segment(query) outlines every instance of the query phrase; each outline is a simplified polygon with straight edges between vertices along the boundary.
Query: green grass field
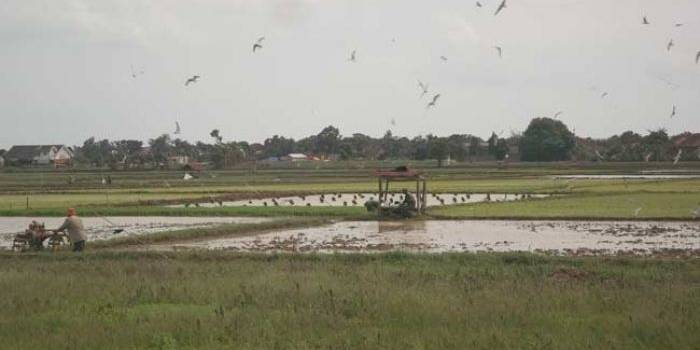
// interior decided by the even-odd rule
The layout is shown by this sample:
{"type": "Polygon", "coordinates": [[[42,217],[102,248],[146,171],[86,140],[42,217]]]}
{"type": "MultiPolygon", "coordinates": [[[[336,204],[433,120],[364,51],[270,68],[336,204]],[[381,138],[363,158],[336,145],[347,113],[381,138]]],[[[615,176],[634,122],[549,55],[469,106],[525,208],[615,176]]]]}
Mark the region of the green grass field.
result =
{"type": "Polygon", "coordinates": [[[636,193],[607,195],[599,194],[576,195],[516,202],[487,203],[439,207],[429,210],[429,214],[439,217],[456,218],[502,218],[535,219],[541,218],[554,219],[585,219],[589,218],[604,219],[680,219],[691,220],[695,219],[694,209],[700,208],[700,193],[636,193]]]}
{"type": "MultiPolygon", "coordinates": [[[[692,212],[700,206],[700,179],[680,180],[557,180],[541,177],[527,178],[464,179],[429,181],[429,191],[444,193],[551,193],[558,194],[555,199],[510,203],[488,203],[431,209],[431,213],[440,216],[458,217],[583,218],[692,218],[692,212]],[[639,216],[634,216],[635,209],[642,207],[639,216]]],[[[66,207],[76,207],[85,215],[193,215],[327,216],[354,218],[371,217],[360,208],[264,208],[242,207],[173,209],[154,204],[160,202],[189,202],[206,201],[211,197],[223,197],[235,195],[245,198],[249,197],[299,193],[372,192],[376,184],[365,182],[320,182],[322,183],[270,184],[251,186],[158,188],[66,191],[62,193],[46,193],[39,190],[23,194],[0,192],[0,216],[42,215],[63,215],[66,207]]],[[[405,186],[398,184],[391,189],[399,190],[405,186]]]]}
{"type": "Polygon", "coordinates": [[[221,253],[102,253],[0,255],[0,338],[4,349],[45,349],[68,348],[103,349],[357,348],[368,349],[502,349],[507,348],[530,349],[691,349],[700,342],[700,262],[696,260],[656,260],[617,258],[563,258],[518,254],[457,254],[435,255],[386,254],[370,255],[245,255],[221,253]]]}

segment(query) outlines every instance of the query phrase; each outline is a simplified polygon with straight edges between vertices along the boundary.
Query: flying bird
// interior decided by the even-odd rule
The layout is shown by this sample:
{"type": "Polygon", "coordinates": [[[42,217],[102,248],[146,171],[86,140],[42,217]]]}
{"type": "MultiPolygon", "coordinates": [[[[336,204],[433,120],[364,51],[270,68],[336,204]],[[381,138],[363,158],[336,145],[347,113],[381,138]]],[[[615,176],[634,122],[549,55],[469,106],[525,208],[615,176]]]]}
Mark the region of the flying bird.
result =
{"type": "Polygon", "coordinates": [[[419,81],[418,80],[418,84],[421,90],[421,94],[420,96],[421,98],[426,94],[428,93],[428,88],[429,88],[428,84],[424,84],[423,82],[419,81]]]}
{"type": "Polygon", "coordinates": [[[494,16],[498,15],[505,7],[506,9],[506,0],[503,0],[499,6],[498,7],[494,14],[494,16]]]}
{"type": "Polygon", "coordinates": [[[602,155],[600,153],[598,150],[595,150],[595,155],[602,161],[606,160],[604,159],[606,158],[602,155]]]}
{"type": "Polygon", "coordinates": [[[676,165],[679,161],[681,158],[682,153],[682,149],[679,149],[675,157],[674,158],[673,165],[676,165]]]}
{"type": "Polygon", "coordinates": [[[181,129],[179,124],[180,123],[176,121],[175,124],[176,124],[176,128],[174,133],[175,135],[179,135],[181,133],[181,129]]]}
{"type": "Polygon", "coordinates": [[[695,62],[697,65],[699,61],[700,63],[700,52],[699,50],[696,54],[695,58],[695,62]]]}
{"type": "Polygon", "coordinates": [[[674,104],[672,107],[672,111],[670,117],[671,118],[673,118],[676,114],[676,107],[674,104]]]}
{"type": "Polygon", "coordinates": [[[482,6],[482,4],[478,1],[477,0],[476,5],[477,7],[481,8],[482,6]]]}
{"type": "Polygon", "coordinates": [[[142,70],[137,72],[137,71],[134,70],[133,65],[130,65],[131,74],[132,78],[136,79],[138,75],[142,75],[144,72],[142,70]]]}
{"type": "Polygon", "coordinates": [[[426,108],[430,108],[435,106],[437,101],[440,97],[441,96],[440,94],[436,94],[435,96],[434,94],[432,101],[428,103],[428,104],[426,108]]]}
{"type": "Polygon", "coordinates": [[[563,113],[562,111],[559,111],[554,114],[554,119],[555,119],[563,113]]]}
{"type": "Polygon", "coordinates": [[[200,77],[199,75],[195,75],[190,78],[187,79],[185,83],[185,86],[187,86],[191,83],[196,83],[200,77]]]}
{"type": "Polygon", "coordinates": [[[444,61],[446,61],[449,59],[445,56],[440,56],[440,59],[444,61]]]}
{"type": "Polygon", "coordinates": [[[669,53],[671,49],[674,45],[673,39],[670,39],[670,40],[667,45],[667,51],[669,51],[669,53]]]}
{"type": "Polygon", "coordinates": [[[650,24],[646,16],[643,16],[643,19],[642,24],[646,25],[650,24]]]}
{"type": "Polygon", "coordinates": [[[351,53],[351,55],[349,59],[349,61],[354,62],[356,62],[356,50],[353,50],[351,53]]]}
{"type": "Polygon", "coordinates": [[[680,27],[684,25],[683,23],[677,23],[676,22],[675,27],[680,27]]]}
{"type": "Polygon", "coordinates": [[[500,59],[501,57],[502,59],[502,48],[499,46],[495,46],[494,47],[497,51],[500,59]]]}
{"type": "Polygon", "coordinates": [[[255,50],[261,49],[263,48],[262,43],[264,41],[265,37],[264,36],[259,38],[258,38],[254,44],[252,50],[254,54],[257,51],[255,50]]]}
{"type": "Polygon", "coordinates": [[[394,126],[396,125],[396,120],[393,118],[391,118],[390,123],[393,127],[394,126]]]}
{"type": "Polygon", "coordinates": [[[608,96],[608,92],[604,92],[601,94],[601,98],[606,98],[604,97],[608,96]]]}

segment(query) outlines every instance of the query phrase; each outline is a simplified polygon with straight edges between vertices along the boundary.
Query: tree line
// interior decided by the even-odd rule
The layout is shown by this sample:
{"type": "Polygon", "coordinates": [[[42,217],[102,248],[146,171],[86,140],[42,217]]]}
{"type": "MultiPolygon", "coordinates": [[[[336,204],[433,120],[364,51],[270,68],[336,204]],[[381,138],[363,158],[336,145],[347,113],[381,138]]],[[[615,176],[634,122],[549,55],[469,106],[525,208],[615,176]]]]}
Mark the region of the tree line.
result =
{"type": "MultiPolygon", "coordinates": [[[[604,139],[583,138],[574,135],[562,121],[549,118],[534,118],[523,133],[512,133],[506,136],[493,133],[486,139],[470,134],[455,134],[443,137],[428,134],[414,137],[396,136],[389,129],[382,137],[376,138],[360,133],[343,136],[338,128],[328,125],[317,134],[296,140],[278,135],[271,136],[260,143],[251,143],[244,141],[226,141],[218,129],[211,130],[209,142],[200,141],[192,143],[165,134],[144,142],[137,140],[98,140],[89,137],[81,146],[75,147],[76,161],[97,166],[129,167],[140,167],[149,164],[165,165],[172,156],[186,157],[193,161],[208,163],[215,167],[224,168],[248,161],[272,159],[278,159],[292,153],[302,153],[322,159],[343,160],[359,159],[364,160],[381,160],[392,159],[421,160],[434,159],[440,164],[449,159],[460,161],[500,160],[547,161],[579,160],[584,161],[664,161],[673,159],[676,151],[673,140],[688,133],[670,137],[664,129],[649,132],[645,136],[629,131],[604,139]]],[[[697,155],[685,153],[685,160],[698,160],[697,155]]]]}

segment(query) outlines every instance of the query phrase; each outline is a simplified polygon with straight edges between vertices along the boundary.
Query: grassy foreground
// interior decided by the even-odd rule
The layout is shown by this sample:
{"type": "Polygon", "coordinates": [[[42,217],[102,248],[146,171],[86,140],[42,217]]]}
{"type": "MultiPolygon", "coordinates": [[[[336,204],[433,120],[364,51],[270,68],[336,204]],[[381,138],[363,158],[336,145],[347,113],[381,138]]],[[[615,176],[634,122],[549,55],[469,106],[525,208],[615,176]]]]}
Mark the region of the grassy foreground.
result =
{"type": "Polygon", "coordinates": [[[0,342],[3,348],[42,349],[67,348],[114,349],[343,348],[411,349],[416,348],[530,348],[534,349],[645,348],[672,349],[695,348],[700,341],[700,260],[654,260],[619,258],[596,258],[576,259],[517,254],[475,254],[409,255],[397,253],[374,255],[248,255],[217,253],[138,254],[94,252],[85,254],[21,255],[0,254],[0,342]]]}

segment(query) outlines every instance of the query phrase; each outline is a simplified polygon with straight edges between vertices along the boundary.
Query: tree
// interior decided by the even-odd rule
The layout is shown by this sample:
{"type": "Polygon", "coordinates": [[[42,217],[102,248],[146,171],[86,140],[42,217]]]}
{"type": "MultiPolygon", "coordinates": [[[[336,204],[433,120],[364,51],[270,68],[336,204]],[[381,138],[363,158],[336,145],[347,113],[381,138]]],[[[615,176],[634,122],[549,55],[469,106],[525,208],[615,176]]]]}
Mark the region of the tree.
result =
{"type": "Polygon", "coordinates": [[[95,137],[91,137],[84,141],[83,145],[78,150],[78,158],[82,161],[87,162],[98,167],[102,167],[105,163],[109,163],[113,161],[113,157],[112,152],[113,148],[111,143],[106,139],[95,141],[95,137]]]}
{"type": "Polygon", "coordinates": [[[492,134],[489,138],[487,142],[488,144],[488,153],[495,156],[496,146],[498,142],[498,137],[495,132],[492,132],[492,134]]]}
{"type": "Polygon", "coordinates": [[[549,118],[536,118],[531,120],[530,124],[523,134],[520,143],[521,160],[526,161],[558,161],[570,159],[570,154],[575,145],[575,141],[573,133],[571,133],[563,122],[549,118]]]}
{"type": "Polygon", "coordinates": [[[444,161],[449,155],[449,149],[448,142],[446,138],[442,138],[429,135],[428,138],[428,151],[429,157],[438,160],[438,167],[442,167],[444,161]]]}
{"type": "Polygon", "coordinates": [[[661,129],[654,131],[648,131],[650,133],[642,138],[642,143],[645,151],[652,155],[652,160],[661,161],[666,159],[671,146],[671,142],[667,133],[665,129],[661,129]]]}
{"type": "Polygon", "coordinates": [[[494,155],[498,161],[503,160],[509,155],[509,148],[508,143],[506,139],[500,138],[497,142],[494,149],[494,155]]]}
{"type": "Polygon", "coordinates": [[[121,140],[112,142],[113,148],[113,154],[115,159],[115,163],[122,163],[123,168],[126,169],[132,164],[138,161],[143,161],[139,159],[139,155],[143,145],[143,142],[138,140],[121,140]]]}
{"type": "Polygon", "coordinates": [[[341,137],[338,129],[332,126],[326,126],[317,136],[317,152],[326,157],[329,155],[337,153],[340,145],[341,137]]]}
{"type": "Polygon", "coordinates": [[[168,160],[172,146],[172,142],[168,134],[164,134],[156,138],[149,140],[149,144],[153,158],[156,163],[163,164],[168,160]]]}
{"type": "Polygon", "coordinates": [[[214,129],[210,132],[210,136],[216,140],[214,141],[218,144],[222,143],[222,135],[221,137],[220,132],[218,129],[214,129]]]}
{"type": "Polygon", "coordinates": [[[295,144],[294,139],[290,138],[286,138],[275,134],[272,138],[269,138],[264,141],[264,153],[266,157],[280,157],[285,156],[291,153],[295,152],[295,144]]]}
{"type": "Polygon", "coordinates": [[[475,136],[471,136],[469,139],[469,145],[468,152],[470,157],[473,157],[479,154],[479,150],[481,141],[481,139],[475,136]]]}

